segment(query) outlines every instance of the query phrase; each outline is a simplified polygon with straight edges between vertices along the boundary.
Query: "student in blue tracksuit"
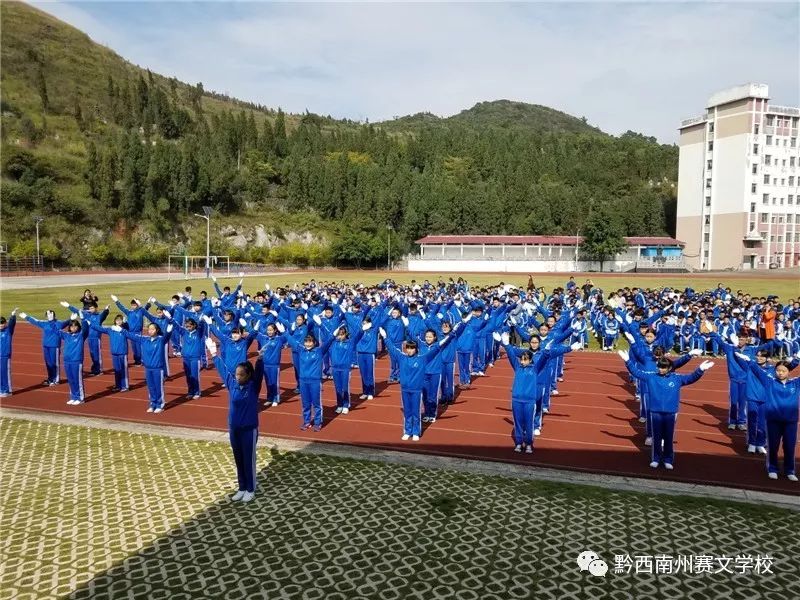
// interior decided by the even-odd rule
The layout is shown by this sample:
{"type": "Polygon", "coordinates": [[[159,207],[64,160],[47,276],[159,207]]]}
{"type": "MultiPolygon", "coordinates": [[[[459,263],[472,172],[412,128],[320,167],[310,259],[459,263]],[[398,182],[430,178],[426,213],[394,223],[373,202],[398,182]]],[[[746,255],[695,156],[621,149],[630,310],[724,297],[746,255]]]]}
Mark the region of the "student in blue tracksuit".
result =
{"type": "Polygon", "coordinates": [[[238,364],[234,370],[229,370],[225,362],[216,353],[216,345],[211,338],[206,338],[206,345],[216,364],[217,369],[224,377],[229,398],[228,422],[229,430],[229,438],[237,470],[238,491],[230,498],[234,501],[249,502],[254,499],[256,487],[256,448],[258,436],[258,399],[262,378],[263,363],[260,358],[256,360],[255,367],[248,361],[238,364]]]}
{"type": "Polygon", "coordinates": [[[618,353],[631,373],[642,381],[642,385],[646,386],[650,404],[648,414],[653,435],[653,441],[650,468],[657,468],[662,462],[667,470],[672,470],[674,465],[674,452],[673,448],[674,430],[680,402],[680,391],[682,387],[694,383],[700,379],[703,373],[715,365],[712,361],[705,361],[692,373],[686,375],[675,373],[670,360],[663,357],[658,361],[656,371],[643,371],[630,358],[627,351],[619,351],[618,353]]]}
{"type": "Polygon", "coordinates": [[[196,320],[194,316],[188,316],[184,314],[183,324],[174,324],[175,330],[173,336],[177,333],[180,338],[180,345],[184,371],[187,384],[187,397],[195,400],[200,398],[201,391],[200,386],[200,374],[202,367],[202,358],[206,352],[205,339],[206,341],[205,329],[206,323],[202,320],[196,320]]]}
{"type": "Polygon", "coordinates": [[[12,312],[8,320],[4,317],[0,317],[0,397],[5,397],[11,395],[12,391],[11,382],[11,363],[13,335],[15,331],[17,307],[12,312]]]}
{"type": "MultiPolygon", "coordinates": [[[[359,398],[362,400],[372,400],[375,394],[375,375],[374,370],[376,357],[378,349],[378,333],[376,325],[370,316],[366,316],[361,325],[369,323],[371,327],[364,331],[363,335],[356,345],[357,363],[362,385],[362,393],[359,398]]],[[[387,349],[390,344],[387,343],[387,349]]]]}
{"type": "Polygon", "coordinates": [[[259,350],[262,356],[264,381],[266,388],[266,403],[274,407],[280,403],[280,396],[279,381],[281,354],[286,344],[286,339],[278,332],[277,323],[271,323],[266,326],[265,334],[259,333],[257,337],[260,346],[259,350]]]}
{"type": "Polygon", "coordinates": [[[68,405],[78,405],[84,403],[85,397],[83,382],[83,366],[85,342],[89,334],[89,322],[81,321],[79,313],[73,313],[66,331],[59,331],[63,344],[63,354],[65,374],[69,387],[69,396],[68,405]]]}
{"type": "MultiPolygon", "coordinates": [[[[440,354],[442,364],[440,396],[440,404],[445,405],[453,404],[455,401],[455,375],[456,343],[451,343],[444,347],[440,354]]],[[[448,336],[452,331],[452,326],[449,320],[443,320],[440,326],[441,336],[448,336]]],[[[461,327],[460,331],[462,334],[465,328],[461,327]]]]}
{"type": "MultiPolygon", "coordinates": [[[[320,431],[323,418],[323,409],[321,400],[322,358],[336,338],[332,337],[318,346],[316,338],[311,333],[306,336],[301,344],[285,331],[283,334],[287,342],[298,355],[298,366],[303,418],[303,422],[300,429],[305,431],[311,427],[313,418],[313,431],[320,431]]],[[[282,323],[279,330],[283,327],[282,323]]]]}
{"type": "MultiPolygon", "coordinates": [[[[117,296],[111,294],[111,298],[126,317],[129,331],[136,334],[141,334],[144,324],[144,318],[151,305],[149,302],[143,306],[139,300],[135,298],[131,299],[130,304],[130,309],[126,308],[119,300],[117,296]]],[[[134,361],[133,366],[141,366],[141,344],[135,341],[130,342],[134,361]]]]}
{"type": "MultiPolygon", "coordinates": [[[[406,338],[406,327],[403,319],[401,310],[398,306],[394,306],[391,310],[388,317],[382,325],[387,333],[387,337],[384,344],[393,344],[398,348],[406,338]]],[[[399,379],[399,363],[389,354],[390,368],[389,377],[387,383],[397,383],[399,379]]]]}
{"type": "Polygon", "coordinates": [[[371,328],[371,323],[364,323],[354,336],[350,336],[347,327],[340,325],[332,334],[336,338],[330,347],[329,352],[337,404],[336,414],[348,414],[350,409],[350,385],[352,357],[354,350],[364,331],[371,328]]]}
{"type": "Polygon", "coordinates": [[[92,325],[100,326],[105,320],[110,312],[107,305],[103,311],[98,312],[98,306],[96,302],[90,303],[87,309],[79,309],[69,305],[66,301],[62,301],[61,305],[74,313],[80,314],[82,318],[88,321],[90,328],[89,333],[87,338],[88,342],[90,357],[92,362],[90,371],[93,376],[101,375],[103,369],[102,360],[102,353],[100,339],[100,333],[95,329],[91,328],[92,325]]]}
{"type": "Polygon", "coordinates": [[[60,381],[60,357],[61,339],[60,332],[69,322],[69,320],[60,320],[56,319],[54,311],[48,309],[45,314],[47,320],[38,320],[24,313],[20,313],[20,317],[42,330],[42,344],[44,359],[46,370],[46,378],[43,382],[44,385],[53,386],[57,385],[60,381]]]}
{"type": "MultiPolygon", "coordinates": [[[[164,334],[156,323],[150,323],[147,328],[147,335],[134,334],[129,331],[116,326],[111,327],[114,331],[121,332],[126,338],[140,342],[142,347],[142,358],[145,369],[145,377],[148,390],[149,402],[148,413],[161,413],[165,407],[164,381],[166,374],[166,364],[167,360],[166,351],[172,332],[173,327],[171,323],[167,324],[164,334]]],[[[164,311],[165,316],[169,318],[169,311],[164,311]]]]}
{"type": "MultiPolygon", "coordinates": [[[[400,382],[404,421],[404,432],[401,439],[405,441],[410,438],[414,441],[419,441],[421,433],[421,427],[420,410],[426,365],[436,358],[442,347],[449,343],[453,336],[449,335],[431,347],[425,354],[419,354],[417,342],[413,341],[406,342],[403,350],[387,345],[388,351],[396,357],[400,364],[400,382]]],[[[385,339],[386,333],[383,329],[379,329],[380,336],[385,339]]]]}
{"type": "Polygon", "coordinates": [[[738,357],[747,364],[748,368],[760,381],[766,391],[766,420],[768,451],[767,458],[767,469],[769,478],[777,480],[779,471],[778,454],[781,443],[783,444],[784,462],[784,473],[790,481],[798,482],[795,467],[795,457],[800,409],[800,378],[789,379],[790,364],[784,360],[775,364],[775,374],[772,378],[766,370],[755,364],[748,355],[740,353],[738,357]]]}
{"type": "MultiPolygon", "coordinates": [[[[118,332],[110,327],[104,327],[93,323],[89,326],[100,334],[108,334],[110,342],[110,350],[112,357],[112,365],[114,372],[115,380],[115,384],[111,391],[118,392],[129,391],[128,362],[128,339],[120,332],[118,332]]],[[[114,325],[127,330],[128,326],[121,314],[117,314],[114,319],[114,325]]]]}
{"type": "Polygon", "coordinates": [[[536,353],[536,359],[530,350],[524,350],[519,354],[508,349],[508,334],[502,335],[495,333],[494,338],[500,337],[506,349],[507,357],[512,367],[514,374],[511,393],[512,397],[512,405],[514,452],[520,452],[524,451],[529,454],[533,452],[533,440],[534,418],[539,388],[536,362],[546,361],[548,357],[542,352],[536,353]]]}

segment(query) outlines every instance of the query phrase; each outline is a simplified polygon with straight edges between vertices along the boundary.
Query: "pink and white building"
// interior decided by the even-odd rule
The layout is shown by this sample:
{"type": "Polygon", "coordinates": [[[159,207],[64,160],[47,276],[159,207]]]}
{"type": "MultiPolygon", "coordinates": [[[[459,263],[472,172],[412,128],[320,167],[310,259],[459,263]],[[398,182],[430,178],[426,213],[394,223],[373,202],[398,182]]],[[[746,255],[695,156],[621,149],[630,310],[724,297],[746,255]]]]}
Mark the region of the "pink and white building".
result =
{"type": "Polygon", "coordinates": [[[690,268],[702,270],[735,269],[765,269],[800,265],[800,148],[798,142],[800,108],[770,105],[767,85],[751,83],[718,92],[709,98],[704,114],[681,122],[676,238],[685,242],[684,259],[690,268]]]}

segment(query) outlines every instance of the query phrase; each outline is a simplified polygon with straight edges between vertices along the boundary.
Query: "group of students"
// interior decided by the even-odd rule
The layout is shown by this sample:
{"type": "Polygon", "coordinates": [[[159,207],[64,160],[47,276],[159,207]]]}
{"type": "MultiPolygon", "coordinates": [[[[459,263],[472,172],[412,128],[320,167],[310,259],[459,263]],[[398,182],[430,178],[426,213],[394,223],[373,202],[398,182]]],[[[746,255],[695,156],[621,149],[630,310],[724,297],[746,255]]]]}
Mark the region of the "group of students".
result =
{"type": "MultiPolygon", "coordinates": [[[[614,349],[623,335],[631,350],[621,351],[640,401],[640,420],[647,425],[645,444],[652,447],[651,467],[674,468],[673,436],[682,387],[698,380],[714,364],[707,360],[688,376],[674,370],[698,354],[725,354],[732,383],[728,427],[748,430],[748,451],[767,453],[769,477],[778,477],[778,447],[783,440],[785,475],[793,481],[799,381],[787,377],[800,358],[800,302],[776,303],[773,298],[754,298],[722,287],[709,291],[625,288],[607,295],[588,281],[580,289],[573,280],[547,294],[530,281],[527,289],[502,284],[474,289],[464,279],[401,285],[389,280],[371,287],[324,282],[271,290],[269,285],[249,295],[242,292],[242,279],[235,289],[220,288],[214,278],[215,295],[193,298],[189,287],[162,304],[154,297],[143,303],[134,297],[127,308],[116,296],[110,296],[120,311],[108,326],[109,306],[100,311],[97,298],[87,289],[81,309],[62,301],[71,318],[61,321],[49,310],[42,321],[20,312],[20,317],[41,329],[47,386],[59,383],[61,345],[69,389],[69,405],[84,403],[83,376],[84,345],[88,345],[91,375],[102,373],[101,336],[109,337],[116,391],[129,390],[129,350],[136,366],[142,364],[149,397],[148,412],[161,413],[165,408],[164,381],[170,375],[168,353],[182,358],[188,398],[200,398],[202,370],[215,368],[229,395],[231,442],[239,469],[240,500],[251,500],[255,483],[254,456],[261,388],[268,406],[280,404],[280,361],[284,348],[290,348],[296,388],[302,403],[301,429],[319,431],[323,423],[321,395],[324,379],[332,380],[336,396],[336,413],[346,415],[351,409],[351,372],[358,369],[362,401],[375,397],[375,362],[384,351],[389,357],[389,383],[400,384],[403,413],[403,440],[419,441],[423,423],[435,423],[441,407],[454,401],[457,387],[466,388],[505,354],[515,372],[511,390],[513,451],[532,453],[534,437],[541,434],[545,416],[564,376],[564,355],[586,347],[592,333],[604,350],[614,349]],[[254,341],[259,349],[254,364],[247,360],[254,341]],[[782,359],[796,354],[791,361],[768,364],[768,355],[782,359]],[[674,360],[665,356],[673,351],[684,354],[674,360]],[[688,323],[696,329],[684,336],[688,323]]],[[[11,343],[17,311],[7,321],[0,317],[0,395],[11,393],[10,374],[11,343]]]]}

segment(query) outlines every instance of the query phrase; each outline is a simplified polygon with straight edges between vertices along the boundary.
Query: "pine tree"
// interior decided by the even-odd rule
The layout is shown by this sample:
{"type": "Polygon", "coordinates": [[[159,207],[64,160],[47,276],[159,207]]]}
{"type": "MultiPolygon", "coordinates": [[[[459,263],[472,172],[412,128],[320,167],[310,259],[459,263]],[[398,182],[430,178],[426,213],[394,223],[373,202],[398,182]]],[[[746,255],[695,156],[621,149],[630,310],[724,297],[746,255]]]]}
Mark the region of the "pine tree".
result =
{"type": "Polygon", "coordinates": [[[277,114],[273,128],[274,140],[274,154],[280,158],[285,157],[288,149],[285,119],[283,111],[279,108],[277,114]]]}

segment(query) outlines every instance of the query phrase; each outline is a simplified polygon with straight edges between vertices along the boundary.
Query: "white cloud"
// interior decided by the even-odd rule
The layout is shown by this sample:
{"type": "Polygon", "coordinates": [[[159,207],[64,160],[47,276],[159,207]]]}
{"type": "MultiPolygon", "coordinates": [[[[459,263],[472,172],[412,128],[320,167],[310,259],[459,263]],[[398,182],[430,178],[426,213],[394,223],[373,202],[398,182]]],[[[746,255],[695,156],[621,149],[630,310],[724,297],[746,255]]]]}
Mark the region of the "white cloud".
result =
{"type": "Polygon", "coordinates": [[[800,50],[796,33],[800,25],[800,7],[796,4],[636,3],[614,4],[354,4],[167,4],[126,5],[124,10],[108,4],[46,5],[41,7],[79,27],[139,65],[242,98],[297,112],[305,109],[341,117],[377,120],[426,110],[447,116],[483,100],[506,98],[546,105],[580,116],[614,134],[631,129],[674,142],[679,119],[701,112],[708,96],[716,90],[748,81],[769,83],[774,100],[782,104],[800,104],[800,50]]]}

